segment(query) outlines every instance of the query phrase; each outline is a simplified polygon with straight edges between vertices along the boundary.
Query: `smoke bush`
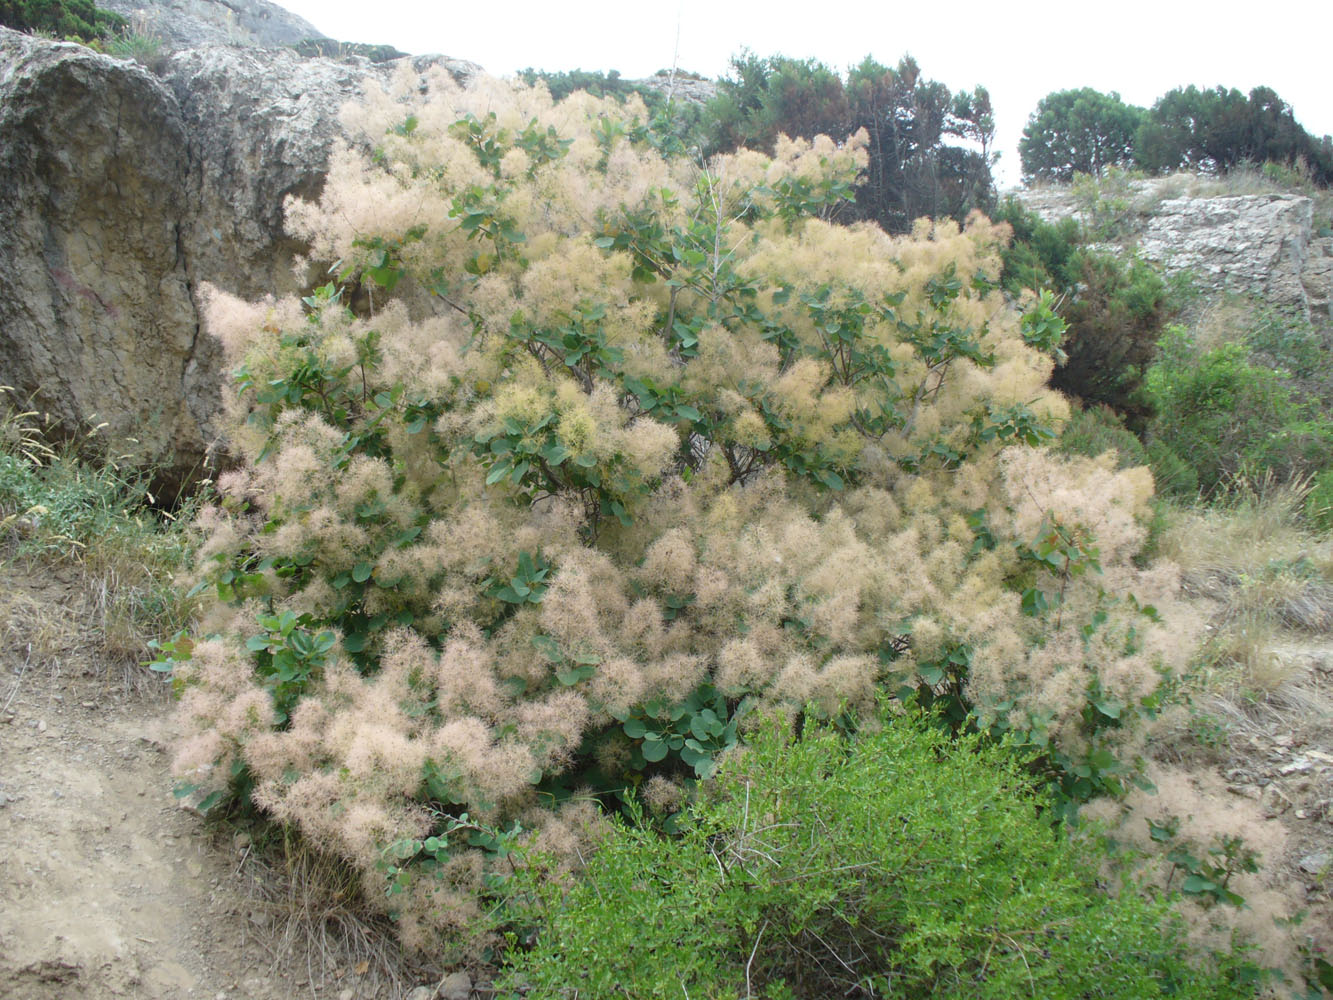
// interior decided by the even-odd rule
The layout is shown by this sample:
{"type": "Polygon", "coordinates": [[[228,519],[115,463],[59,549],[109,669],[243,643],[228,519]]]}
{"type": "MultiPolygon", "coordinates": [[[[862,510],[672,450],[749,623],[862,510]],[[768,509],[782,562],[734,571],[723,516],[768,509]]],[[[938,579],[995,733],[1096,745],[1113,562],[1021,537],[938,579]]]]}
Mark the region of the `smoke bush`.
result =
{"type": "Polygon", "coordinates": [[[1070,797],[1117,787],[1132,715],[1150,701],[1184,626],[1172,616],[1173,573],[1133,567],[1152,484],[1145,470],[1117,471],[1112,460],[1063,459],[1041,448],[1068,408],[1046,385],[1052,362],[1024,342],[1019,318],[997,289],[1004,226],[921,222],[909,237],[825,221],[865,165],[864,137],[779,142],[774,157],[743,151],[700,165],[660,155],[637,98],[622,103],[479,78],[466,87],[408,77],[346,113],[366,144],[337,151],[321,198],[288,205],[288,225],[335,278],[305,299],[244,303],[214,292],[208,319],[236,368],[230,439],[244,466],[220,480],[221,503],[202,517],[199,574],[215,596],[202,640],[177,650],[176,672],[190,732],[177,764],[189,781],[250,800],[363,871],[369,892],[399,916],[406,942],[481,947],[494,923],[484,900],[515,837],[571,862],[597,828],[598,804],[639,786],[666,814],[742,732],[753,705],[865,714],[882,691],[909,693],[1039,746],[1070,797]]]}

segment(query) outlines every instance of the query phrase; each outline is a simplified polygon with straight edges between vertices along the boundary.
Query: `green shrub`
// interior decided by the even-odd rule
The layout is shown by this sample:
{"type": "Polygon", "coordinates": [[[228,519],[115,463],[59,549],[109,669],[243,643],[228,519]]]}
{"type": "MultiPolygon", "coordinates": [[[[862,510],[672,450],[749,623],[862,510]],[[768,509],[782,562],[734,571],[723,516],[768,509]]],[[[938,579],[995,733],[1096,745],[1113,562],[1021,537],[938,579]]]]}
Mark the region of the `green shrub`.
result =
{"type": "Polygon", "coordinates": [[[1312,524],[1322,531],[1333,531],[1333,469],[1325,469],[1316,476],[1307,497],[1306,508],[1307,516],[1312,524]]]}
{"type": "Polygon", "coordinates": [[[1079,223],[1069,216],[1050,223],[1025,207],[1023,203],[1011,195],[1001,203],[994,214],[995,220],[1010,225],[1014,238],[1004,252],[1001,281],[1006,291],[1016,296],[1027,290],[1049,289],[1067,295],[1078,282],[1077,255],[1083,239],[1079,223]]]}
{"type": "Polygon", "coordinates": [[[1069,328],[1063,347],[1069,358],[1052,376],[1052,385],[1091,404],[1106,404],[1124,416],[1131,427],[1143,427],[1150,409],[1143,395],[1143,376],[1154,358],[1161,331],[1178,310],[1170,289],[1153,266],[1135,255],[1126,257],[1082,248],[1073,263],[1078,275],[1077,289],[1063,313],[1069,328]]]}
{"type": "Polygon", "coordinates": [[[1126,428],[1114,410],[1104,406],[1076,410],[1062,429],[1057,446],[1062,453],[1095,457],[1107,451],[1116,451],[1118,465],[1122,468],[1148,465],[1150,457],[1139,438],[1126,428]]]}
{"type": "Polygon", "coordinates": [[[1071,218],[1048,223],[1012,198],[1002,205],[996,219],[1010,224],[1015,239],[1005,252],[1001,283],[1014,296],[1026,289],[1050,289],[1061,298],[1059,313],[1069,326],[1061,346],[1067,357],[1051,376],[1054,386],[1092,406],[1100,403],[1116,410],[1136,432],[1143,430],[1150,411],[1143,390],[1143,376],[1154,357],[1164,326],[1178,314],[1183,301],[1179,290],[1166,282],[1152,264],[1132,254],[1120,255],[1087,247],[1088,234],[1071,218]]]}
{"type": "Polygon", "coordinates": [[[1155,415],[1149,429],[1150,439],[1187,461],[1196,473],[1200,490],[1206,495],[1214,494],[1238,477],[1258,478],[1269,472],[1281,481],[1324,469],[1333,453],[1333,420],[1295,396],[1282,371],[1253,364],[1247,344],[1236,341],[1205,349],[1198,348],[1188,331],[1175,326],[1162,341],[1161,356],[1148,372],[1147,389],[1155,415]]]}
{"type": "Polygon", "coordinates": [[[0,0],[0,24],[21,31],[48,33],[56,37],[89,40],[100,37],[107,37],[126,26],[126,20],[116,13],[100,9],[90,0],[0,0]]]}
{"type": "Polygon", "coordinates": [[[810,725],[794,740],[780,721],[763,723],[744,751],[729,759],[680,823],[681,837],[667,839],[645,826],[616,823],[578,881],[565,887],[525,871],[509,885],[514,917],[537,938],[532,948],[512,950],[499,993],[510,998],[735,997],[1057,998],[1238,997],[1255,995],[1229,975],[1244,970],[1236,958],[1224,958],[1222,970],[1188,964],[1182,930],[1165,901],[1128,883],[1112,894],[1103,888],[1095,842],[1053,833],[1037,795],[1011,751],[967,737],[954,742],[924,719],[885,717],[882,728],[848,739],[827,726],[810,725]]]}
{"type": "Polygon", "coordinates": [[[193,604],[175,584],[174,575],[185,570],[190,551],[184,525],[194,512],[189,503],[175,516],[154,510],[146,474],[123,471],[104,455],[100,462],[84,460],[68,447],[59,451],[44,441],[31,413],[19,413],[5,405],[5,387],[0,387],[0,555],[45,563],[65,563],[79,568],[90,586],[102,652],[112,660],[140,665],[153,643],[188,626],[193,604]]]}
{"type": "Polygon", "coordinates": [[[1200,480],[1198,471],[1193,465],[1179,454],[1163,438],[1153,437],[1148,442],[1146,450],[1158,492],[1162,495],[1184,500],[1193,500],[1198,498],[1200,490],[1200,480]]]}

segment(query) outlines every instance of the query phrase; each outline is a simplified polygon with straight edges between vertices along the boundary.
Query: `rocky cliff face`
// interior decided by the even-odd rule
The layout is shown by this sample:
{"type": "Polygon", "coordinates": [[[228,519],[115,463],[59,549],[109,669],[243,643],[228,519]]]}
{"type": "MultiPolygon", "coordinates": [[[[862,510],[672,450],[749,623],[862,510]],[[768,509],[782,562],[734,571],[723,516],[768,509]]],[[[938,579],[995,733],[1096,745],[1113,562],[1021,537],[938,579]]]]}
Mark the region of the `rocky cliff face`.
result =
{"type": "Polygon", "coordinates": [[[120,14],[130,21],[133,30],[159,38],[172,50],[209,45],[282,46],[325,37],[311,23],[266,0],[128,0],[100,0],[99,6],[120,14]]]}
{"type": "Polygon", "coordinates": [[[1111,197],[1116,207],[1094,209],[1067,189],[1056,188],[1019,193],[1022,201],[1045,218],[1073,217],[1095,224],[1109,214],[1114,215],[1115,245],[1137,249],[1145,258],[1159,263],[1168,274],[1187,272],[1202,292],[1228,291],[1257,295],[1276,306],[1318,323],[1329,323],[1333,280],[1333,236],[1328,233],[1329,220],[1316,218],[1314,199],[1302,195],[1275,193],[1253,194],[1212,194],[1202,184],[1192,193],[1193,178],[1172,177],[1131,181],[1111,197]]]}
{"type": "MultiPolygon", "coordinates": [[[[291,51],[213,47],[176,52],[158,79],[134,63],[110,59],[77,45],[51,42],[0,28],[0,378],[73,435],[104,419],[116,439],[132,439],[140,459],[164,469],[161,487],[170,489],[200,474],[219,437],[214,423],[222,378],[220,353],[199,327],[197,288],[204,280],[246,297],[296,289],[292,260],[302,249],[282,233],[282,205],[288,194],[317,195],[333,142],[341,135],[337,110],[373,77],[386,79],[398,66],[357,60],[302,59],[291,51]]],[[[472,64],[427,56],[411,61],[418,73],[439,63],[461,78],[479,69],[472,64]]]]}

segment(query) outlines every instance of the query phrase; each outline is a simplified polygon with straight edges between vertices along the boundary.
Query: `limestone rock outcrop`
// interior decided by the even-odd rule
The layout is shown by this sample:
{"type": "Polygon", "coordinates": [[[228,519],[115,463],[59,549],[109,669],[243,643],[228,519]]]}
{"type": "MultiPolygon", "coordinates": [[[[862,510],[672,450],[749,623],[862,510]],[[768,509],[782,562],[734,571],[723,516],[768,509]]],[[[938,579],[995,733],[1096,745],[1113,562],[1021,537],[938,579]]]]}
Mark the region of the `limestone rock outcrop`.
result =
{"type": "Polygon", "coordinates": [[[1188,271],[1198,286],[1208,290],[1224,290],[1258,295],[1279,308],[1295,311],[1310,319],[1312,304],[1307,281],[1327,312],[1327,278],[1320,295],[1317,267],[1306,273],[1311,262],[1313,201],[1308,197],[1286,194],[1262,195],[1238,195],[1206,198],[1186,197],[1163,200],[1147,221],[1137,243],[1142,255],[1161,264],[1169,272],[1188,271]]]}
{"type": "Polygon", "coordinates": [[[135,31],[158,38],[172,50],[209,45],[281,46],[324,37],[311,23],[267,0],[118,0],[99,0],[99,6],[114,11],[127,19],[135,31]]]}
{"type": "MultiPolygon", "coordinates": [[[[1326,232],[1330,220],[1315,219],[1314,201],[1308,196],[1286,193],[1241,194],[1211,193],[1204,184],[1196,191],[1197,178],[1182,176],[1130,180],[1111,195],[1117,206],[1100,212],[1114,216],[1112,247],[1133,248],[1171,274],[1186,272],[1200,291],[1253,294],[1278,307],[1315,322],[1329,323],[1333,281],[1333,237],[1326,232]]],[[[1072,217],[1095,225],[1099,220],[1089,214],[1087,203],[1065,187],[1019,192],[1020,201],[1045,218],[1072,217]]]]}
{"type": "MultiPolygon", "coordinates": [[[[198,286],[205,281],[244,297],[297,290],[292,261],[303,248],[283,235],[283,202],[288,195],[316,196],[340,128],[338,110],[373,78],[387,80],[401,64],[373,64],[364,59],[303,59],[290,50],[212,47],[177,52],[165,63],[160,80],[135,63],[108,58],[82,47],[0,30],[0,383],[13,386],[71,436],[107,420],[107,436],[128,442],[141,460],[162,470],[160,487],[169,490],[206,472],[206,457],[217,447],[222,359],[216,345],[199,329],[198,286]]],[[[461,79],[480,70],[473,63],[421,56],[408,63],[417,74],[439,64],[461,79]]]]}

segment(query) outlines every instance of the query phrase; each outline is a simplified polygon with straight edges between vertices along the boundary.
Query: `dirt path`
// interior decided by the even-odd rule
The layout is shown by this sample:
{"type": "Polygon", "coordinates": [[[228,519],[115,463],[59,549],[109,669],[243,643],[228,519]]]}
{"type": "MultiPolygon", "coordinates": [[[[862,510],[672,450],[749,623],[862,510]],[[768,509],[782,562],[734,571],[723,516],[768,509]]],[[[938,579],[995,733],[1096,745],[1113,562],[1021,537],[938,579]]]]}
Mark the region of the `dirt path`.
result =
{"type": "Polygon", "coordinates": [[[258,944],[258,915],[237,876],[236,854],[206,836],[197,817],[176,807],[163,751],[168,709],[164,698],[126,697],[123,681],[79,654],[78,641],[87,628],[67,599],[76,590],[50,579],[34,594],[29,582],[13,580],[3,603],[6,614],[0,683],[0,725],[0,994],[11,998],[130,997],[169,1000],[190,997],[285,997],[295,994],[294,983],[270,971],[271,959],[258,944]]]}
{"type": "Polygon", "coordinates": [[[292,946],[292,907],[268,901],[247,861],[248,841],[244,834],[215,834],[173,798],[166,747],[170,740],[170,704],[163,692],[145,692],[143,670],[100,663],[88,594],[71,572],[65,578],[0,564],[0,996],[14,1000],[121,997],[161,1000],[306,997],[351,1000],[400,997],[409,991],[354,955],[321,953],[317,969],[310,969],[310,954],[292,946]]]}

